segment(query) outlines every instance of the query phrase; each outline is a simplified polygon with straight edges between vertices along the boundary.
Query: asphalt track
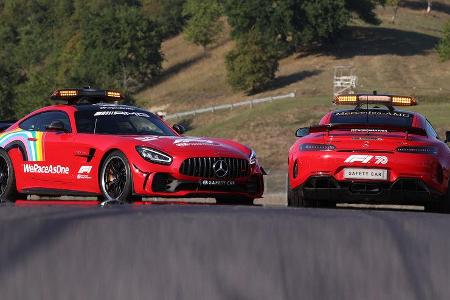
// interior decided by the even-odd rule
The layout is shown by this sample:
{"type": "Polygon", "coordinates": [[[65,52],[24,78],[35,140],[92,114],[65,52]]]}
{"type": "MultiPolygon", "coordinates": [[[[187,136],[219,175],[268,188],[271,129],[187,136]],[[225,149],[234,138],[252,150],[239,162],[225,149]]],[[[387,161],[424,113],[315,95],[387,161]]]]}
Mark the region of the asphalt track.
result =
{"type": "Polygon", "coordinates": [[[403,211],[385,211],[342,209],[293,209],[281,207],[245,207],[193,205],[148,205],[144,206],[116,206],[107,208],[46,206],[29,207],[0,206],[0,299],[266,299],[450,299],[450,215],[403,211]]]}

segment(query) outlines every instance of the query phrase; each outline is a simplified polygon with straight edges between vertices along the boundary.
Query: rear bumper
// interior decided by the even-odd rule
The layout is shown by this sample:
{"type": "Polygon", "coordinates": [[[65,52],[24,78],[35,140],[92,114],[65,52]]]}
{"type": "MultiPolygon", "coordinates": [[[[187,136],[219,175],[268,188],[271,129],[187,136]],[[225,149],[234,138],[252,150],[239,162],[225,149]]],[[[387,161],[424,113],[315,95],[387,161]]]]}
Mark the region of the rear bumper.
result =
{"type": "Polygon", "coordinates": [[[368,203],[391,204],[412,204],[423,205],[440,199],[443,195],[427,186],[421,179],[413,178],[400,178],[393,182],[355,181],[338,181],[330,176],[312,176],[300,188],[307,199],[326,201],[330,201],[338,203],[368,203]]]}

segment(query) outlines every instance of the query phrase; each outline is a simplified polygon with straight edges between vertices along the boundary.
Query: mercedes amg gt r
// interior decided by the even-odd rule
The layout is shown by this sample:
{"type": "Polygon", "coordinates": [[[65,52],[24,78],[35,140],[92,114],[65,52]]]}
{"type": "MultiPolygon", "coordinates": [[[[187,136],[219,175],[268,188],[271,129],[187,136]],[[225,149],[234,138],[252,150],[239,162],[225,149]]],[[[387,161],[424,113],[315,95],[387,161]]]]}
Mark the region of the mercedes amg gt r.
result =
{"type": "Polygon", "coordinates": [[[446,144],[450,138],[449,132],[446,133],[446,140],[442,142],[428,120],[419,113],[399,110],[394,107],[416,105],[418,101],[413,97],[382,95],[372,94],[342,95],[335,97],[334,104],[354,105],[356,108],[333,111],[326,114],[317,126],[298,129],[296,133],[298,139],[290,149],[288,159],[289,177],[288,206],[309,206],[324,207],[333,206],[337,203],[409,204],[424,205],[427,210],[440,210],[450,207],[450,149],[446,144]]]}
{"type": "Polygon", "coordinates": [[[147,111],[135,107],[116,104],[124,97],[118,92],[87,88],[56,90],[50,98],[65,104],[57,104],[36,110],[13,124],[0,123],[3,128],[10,126],[0,134],[0,201],[12,201],[22,194],[96,196],[105,200],[130,201],[144,197],[215,197],[219,203],[232,203],[249,204],[263,194],[263,170],[251,148],[230,140],[180,136],[185,131],[181,125],[174,125],[173,129],[159,117],[147,111]]]}

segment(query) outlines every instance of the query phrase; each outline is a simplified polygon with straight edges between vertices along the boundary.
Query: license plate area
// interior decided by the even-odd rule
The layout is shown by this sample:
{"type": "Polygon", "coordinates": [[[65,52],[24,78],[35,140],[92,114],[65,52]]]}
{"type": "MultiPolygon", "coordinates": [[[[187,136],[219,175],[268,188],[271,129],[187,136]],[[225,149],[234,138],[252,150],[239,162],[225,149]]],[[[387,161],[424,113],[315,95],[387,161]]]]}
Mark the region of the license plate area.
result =
{"type": "Polygon", "coordinates": [[[344,171],[344,178],[347,179],[351,179],[372,180],[388,180],[388,171],[384,169],[359,168],[345,168],[344,171]]]}
{"type": "Polygon", "coordinates": [[[236,184],[236,182],[232,180],[215,180],[207,179],[203,179],[199,181],[200,186],[215,186],[213,187],[221,186],[225,186],[223,187],[230,186],[235,186],[236,184]]]}

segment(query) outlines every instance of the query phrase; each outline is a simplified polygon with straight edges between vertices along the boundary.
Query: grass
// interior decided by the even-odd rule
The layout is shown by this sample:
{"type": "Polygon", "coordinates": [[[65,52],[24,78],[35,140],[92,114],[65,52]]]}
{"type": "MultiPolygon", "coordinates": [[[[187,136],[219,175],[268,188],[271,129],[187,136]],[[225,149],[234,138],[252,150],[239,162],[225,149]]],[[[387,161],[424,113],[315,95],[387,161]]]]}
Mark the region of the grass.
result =
{"type": "Polygon", "coordinates": [[[166,57],[163,76],[136,95],[139,105],[155,111],[162,110],[170,113],[273,95],[296,91],[299,98],[291,100],[284,100],[245,109],[200,115],[184,122],[192,128],[187,134],[225,137],[237,140],[255,148],[265,166],[280,170],[285,168],[288,149],[295,139],[293,135],[296,128],[318,122],[325,112],[334,108],[331,104],[333,69],[339,65],[353,65],[358,77],[358,91],[368,92],[375,90],[381,92],[414,95],[419,97],[420,105],[414,109],[426,115],[443,137],[444,130],[450,130],[450,62],[441,62],[435,50],[436,45],[441,35],[444,24],[450,20],[450,0],[433,0],[433,12],[425,16],[426,0],[404,0],[395,24],[391,23],[392,9],[379,7],[376,12],[382,21],[381,26],[370,26],[356,21],[334,42],[314,51],[292,55],[281,60],[277,77],[270,88],[264,92],[250,97],[241,92],[235,92],[227,85],[224,56],[235,46],[229,37],[229,28],[225,28],[225,32],[215,45],[205,53],[202,49],[189,43],[180,35],[165,42],[162,47],[166,57]]]}

